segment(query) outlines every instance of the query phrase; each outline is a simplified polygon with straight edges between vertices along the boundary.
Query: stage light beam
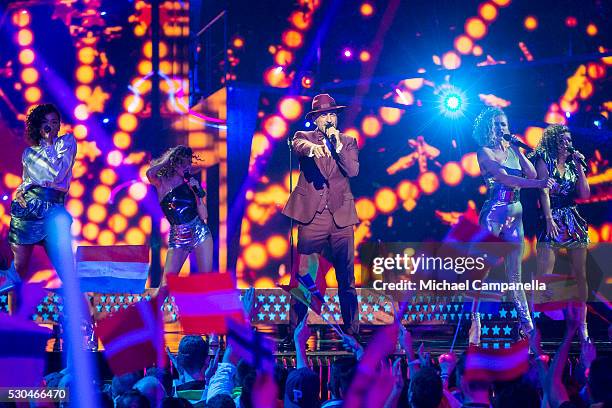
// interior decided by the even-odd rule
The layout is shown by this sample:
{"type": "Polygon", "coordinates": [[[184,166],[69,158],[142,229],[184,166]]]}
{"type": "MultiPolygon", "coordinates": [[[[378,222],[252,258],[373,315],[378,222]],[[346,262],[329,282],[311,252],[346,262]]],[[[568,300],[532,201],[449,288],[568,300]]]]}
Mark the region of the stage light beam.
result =
{"type": "Polygon", "coordinates": [[[463,116],[467,105],[467,99],[463,91],[452,85],[443,85],[438,91],[439,105],[440,112],[446,117],[453,119],[455,119],[463,116]]]}

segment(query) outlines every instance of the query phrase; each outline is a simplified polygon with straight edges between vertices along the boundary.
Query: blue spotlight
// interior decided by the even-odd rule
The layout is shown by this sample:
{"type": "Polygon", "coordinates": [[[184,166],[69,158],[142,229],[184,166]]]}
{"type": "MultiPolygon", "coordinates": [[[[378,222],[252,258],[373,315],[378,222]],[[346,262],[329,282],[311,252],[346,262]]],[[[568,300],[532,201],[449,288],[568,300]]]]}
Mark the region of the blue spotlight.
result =
{"type": "Polygon", "coordinates": [[[453,119],[455,119],[463,116],[467,105],[467,99],[463,91],[452,85],[446,84],[438,88],[437,92],[439,100],[438,107],[441,113],[446,117],[453,119]]]}
{"type": "Polygon", "coordinates": [[[308,120],[305,124],[306,129],[307,128],[310,128],[311,124],[310,120],[309,122],[308,120]]]}
{"type": "Polygon", "coordinates": [[[110,119],[109,118],[105,118],[101,121],[105,124],[109,123],[110,119]]]}

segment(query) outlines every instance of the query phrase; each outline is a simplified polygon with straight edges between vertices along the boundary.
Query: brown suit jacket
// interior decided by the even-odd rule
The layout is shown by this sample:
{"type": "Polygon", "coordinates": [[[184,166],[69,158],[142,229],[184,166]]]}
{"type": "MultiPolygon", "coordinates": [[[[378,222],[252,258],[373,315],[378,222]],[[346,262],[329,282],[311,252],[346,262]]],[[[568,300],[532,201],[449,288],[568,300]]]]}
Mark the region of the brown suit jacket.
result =
{"type": "Polygon", "coordinates": [[[340,140],[343,146],[339,153],[332,152],[333,157],[316,158],[308,156],[310,148],[305,145],[304,141],[323,144],[323,134],[318,130],[313,131],[297,131],[292,144],[294,152],[299,156],[300,172],[297,184],[282,212],[287,216],[301,223],[309,223],[314,217],[319,205],[325,186],[329,189],[328,206],[336,224],[341,227],[357,224],[358,219],[353,196],[350,188],[349,177],[355,177],[359,172],[358,151],[356,140],[341,133],[340,140]]]}

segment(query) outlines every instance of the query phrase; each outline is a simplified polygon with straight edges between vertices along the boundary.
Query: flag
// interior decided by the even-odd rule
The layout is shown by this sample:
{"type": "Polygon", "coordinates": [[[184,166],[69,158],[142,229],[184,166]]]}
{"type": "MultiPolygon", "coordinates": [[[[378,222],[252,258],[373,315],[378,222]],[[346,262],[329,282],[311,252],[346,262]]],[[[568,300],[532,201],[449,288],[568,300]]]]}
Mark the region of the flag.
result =
{"type": "Polygon", "coordinates": [[[178,307],[178,315],[184,332],[188,334],[201,334],[210,333],[227,334],[226,318],[232,318],[238,320],[244,320],[244,312],[239,293],[229,273],[207,273],[182,277],[176,275],[168,275],[167,280],[170,292],[174,297],[175,303],[178,307]]]}
{"type": "Polygon", "coordinates": [[[542,291],[533,291],[533,305],[534,311],[547,312],[559,311],[565,309],[570,301],[577,301],[578,297],[578,288],[576,279],[570,276],[558,274],[547,274],[537,278],[538,281],[546,284],[546,290],[542,291]]]}
{"type": "Polygon", "coordinates": [[[467,351],[467,355],[465,365],[465,378],[469,381],[509,381],[517,378],[528,371],[529,366],[528,357],[529,346],[527,340],[523,340],[513,344],[510,348],[504,349],[485,349],[475,346],[470,346],[467,351]]]}
{"type": "Polygon", "coordinates": [[[155,365],[159,366],[163,365],[165,356],[164,351],[163,324],[163,317],[158,304],[158,298],[148,301],[140,301],[98,322],[96,332],[104,347],[104,354],[112,371],[116,375],[121,375],[155,365]]]}
{"type": "Polygon", "coordinates": [[[469,290],[464,293],[464,312],[468,312],[476,311],[482,313],[498,313],[503,297],[503,293],[494,291],[476,290],[469,290]],[[480,305],[476,310],[474,305],[480,305]]]}
{"type": "Polygon", "coordinates": [[[292,268],[290,281],[288,285],[280,285],[281,288],[289,293],[316,313],[320,315],[322,305],[317,299],[313,299],[310,291],[303,284],[298,281],[297,276],[301,267],[304,270],[312,277],[316,287],[322,295],[325,295],[327,287],[325,278],[325,274],[328,272],[332,265],[326,258],[317,254],[312,254],[308,255],[302,254],[298,254],[296,250],[294,253],[294,263],[292,268]]]}
{"type": "Polygon", "coordinates": [[[143,293],[149,270],[149,247],[144,245],[125,245],[123,246],[78,246],[76,256],[77,273],[80,278],[82,292],[113,293],[143,293]]]}
{"type": "Polygon", "coordinates": [[[39,326],[33,321],[0,313],[0,368],[0,387],[41,387],[45,365],[45,348],[51,333],[49,329],[39,326]]]}
{"type": "Polygon", "coordinates": [[[275,362],[274,354],[275,350],[275,342],[267,336],[259,332],[255,331],[247,324],[242,324],[232,319],[226,319],[228,344],[232,347],[232,352],[237,355],[253,367],[260,368],[266,372],[273,373],[275,362]]]}

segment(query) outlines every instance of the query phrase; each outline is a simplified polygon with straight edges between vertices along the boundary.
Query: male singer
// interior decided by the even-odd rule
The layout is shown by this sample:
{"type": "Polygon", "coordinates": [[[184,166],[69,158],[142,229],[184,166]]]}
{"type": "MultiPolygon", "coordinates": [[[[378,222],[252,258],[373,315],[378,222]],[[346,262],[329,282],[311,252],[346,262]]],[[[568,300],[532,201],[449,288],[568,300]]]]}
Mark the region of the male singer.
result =
{"type": "Polygon", "coordinates": [[[298,182],[282,213],[298,222],[298,241],[297,248],[301,259],[298,279],[310,290],[313,296],[323,302],[322,294],[317,290],[311,276],[307,274],[307,255],[321,254],[325,248],[330,250],[338,284],[338,292],[345,333],[353,335],[357,335],[359,327],[356,291],[354,285],[354,235],[353,226],[359,222],[348,178],[357,176],[359,169],[357,140],[339,132],[338,127],[337,112],[346,106],[338,106],[333,98],[327,94],[321,94],[314,97],[311,110],[306,116],[306,120],[313,120],[316,126],[316,131],[297,131],[292,142],[292,148],[299,158],[300,172],[298,182]]]}

